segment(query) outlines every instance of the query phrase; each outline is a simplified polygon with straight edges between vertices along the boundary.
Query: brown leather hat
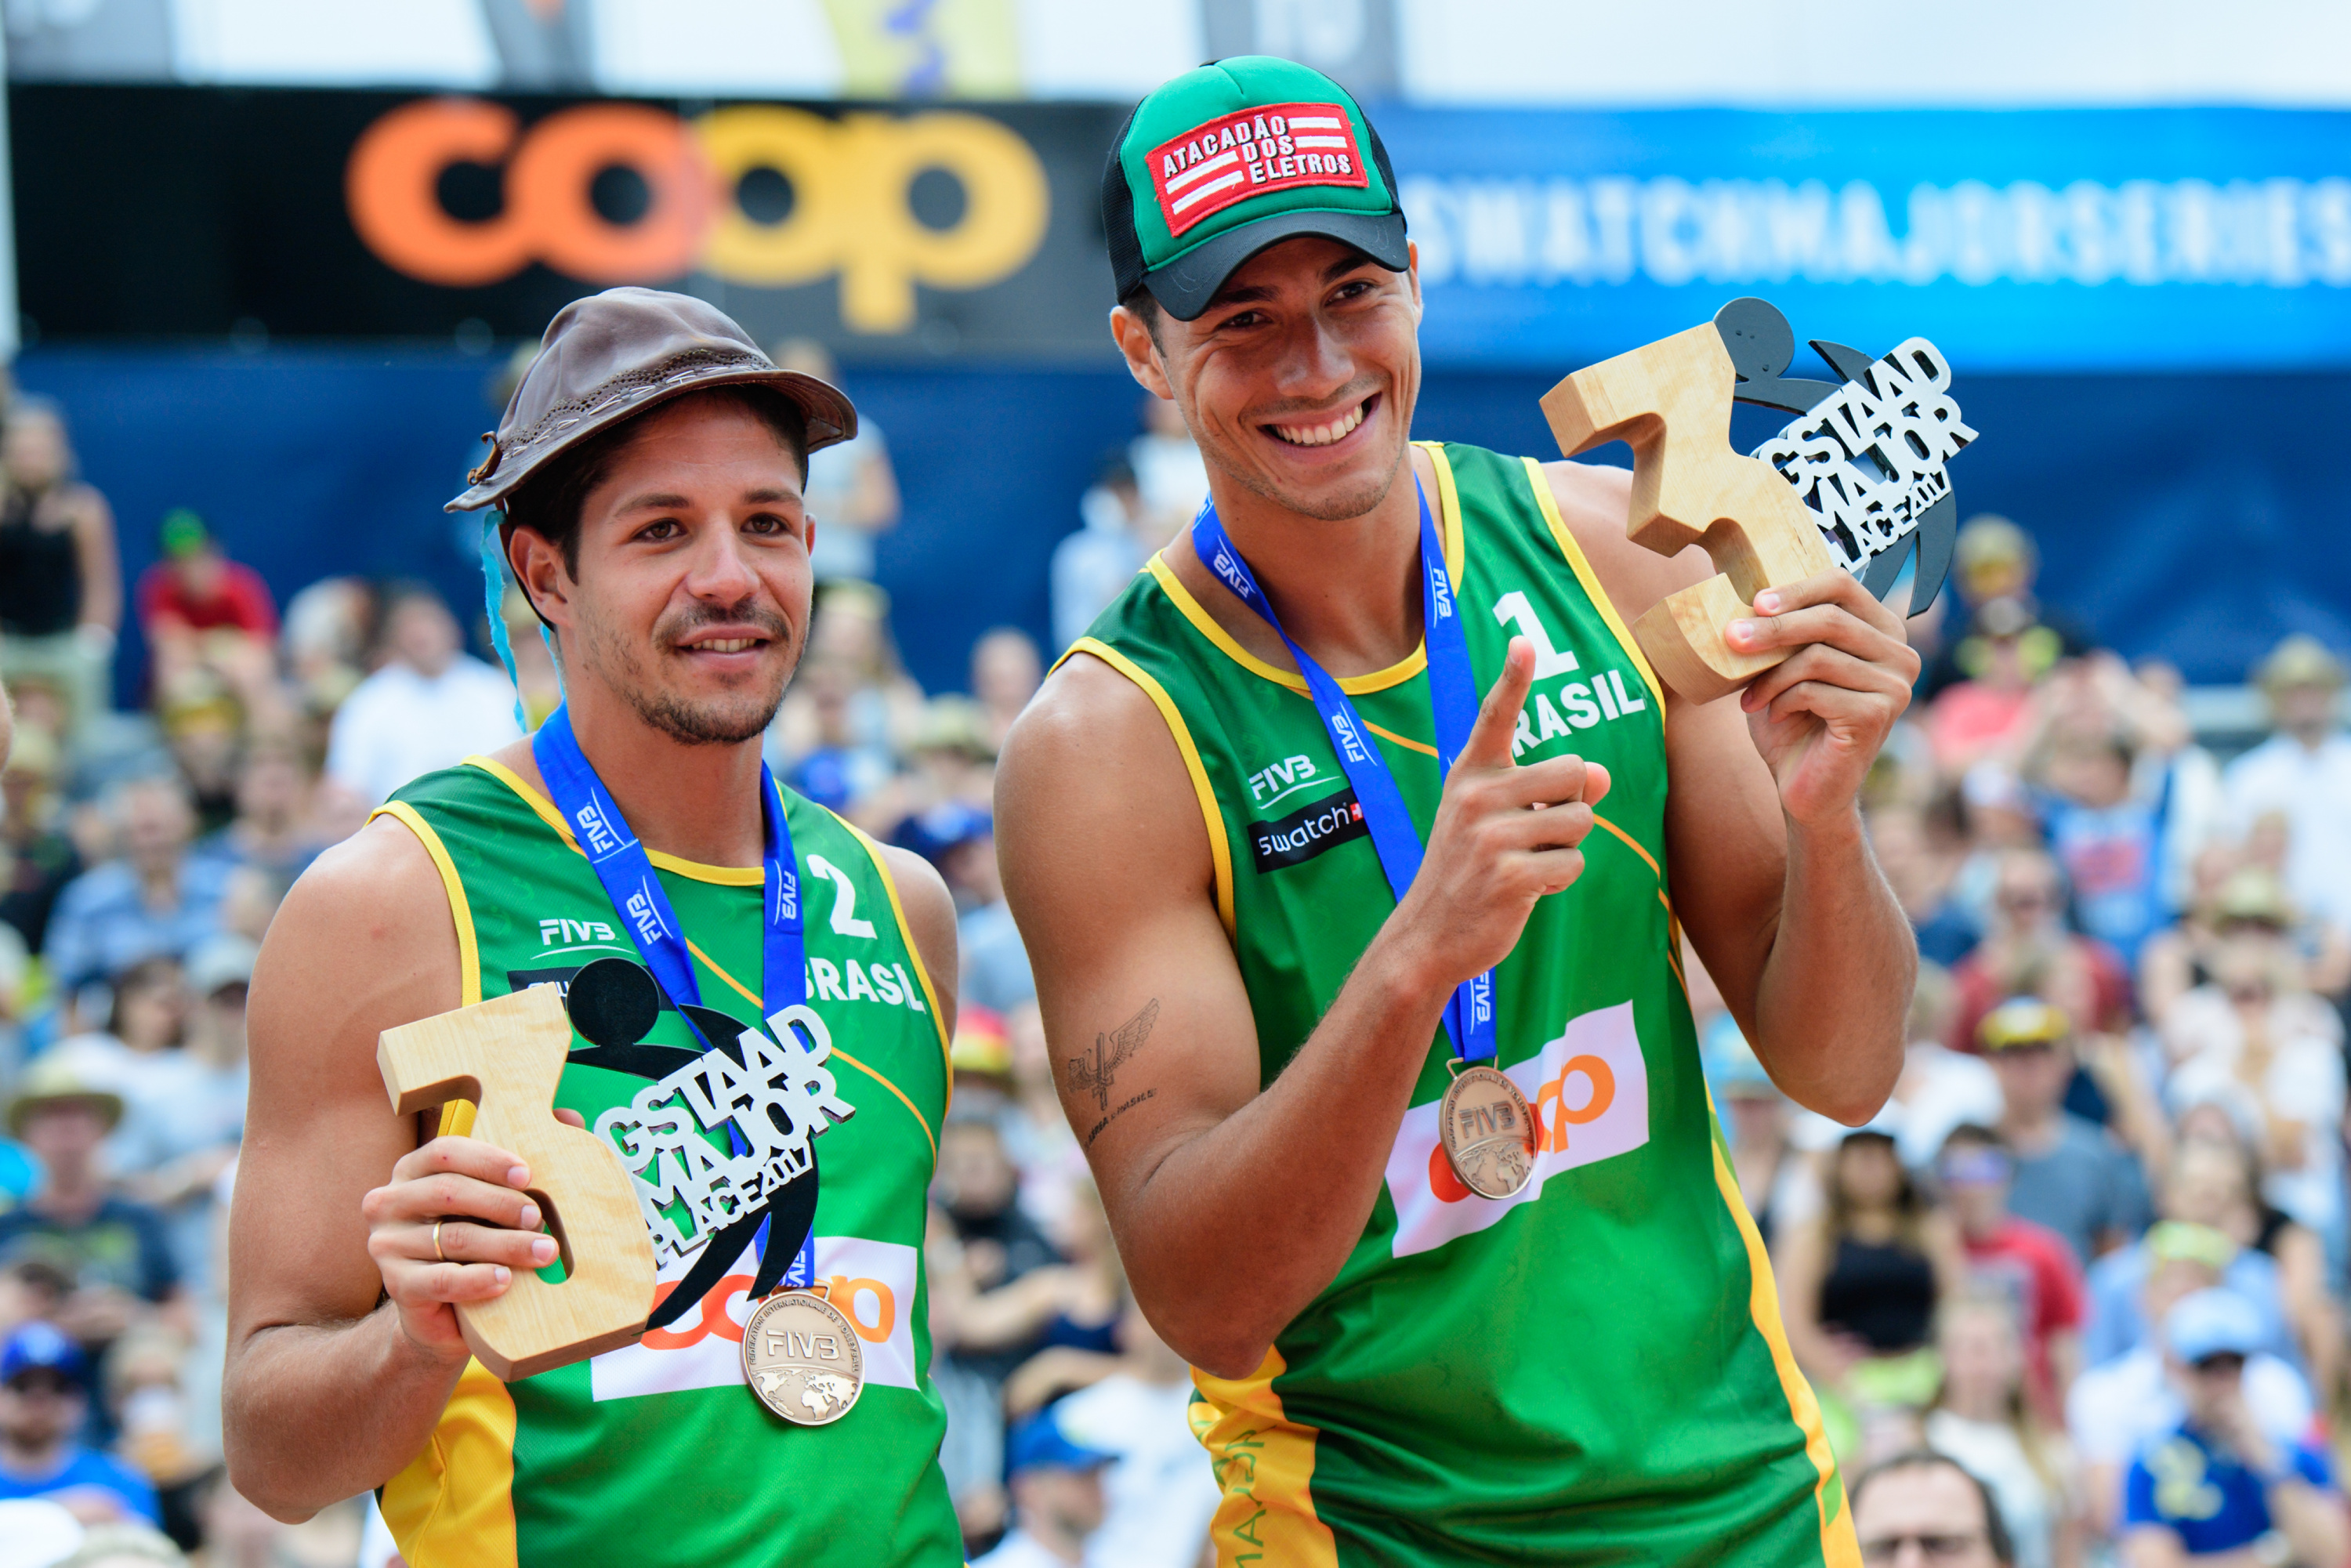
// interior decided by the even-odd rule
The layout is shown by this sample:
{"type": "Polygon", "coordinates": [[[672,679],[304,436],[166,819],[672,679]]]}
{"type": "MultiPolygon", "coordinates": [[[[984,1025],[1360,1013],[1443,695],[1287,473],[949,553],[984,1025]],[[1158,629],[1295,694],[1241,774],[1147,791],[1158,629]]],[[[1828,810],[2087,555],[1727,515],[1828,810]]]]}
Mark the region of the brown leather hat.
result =
{"type": "Polygon", "coordinates": [[[734,320],[706,302],[686,295],[627,286],[574,301],[555,315],[542,340],[541,349],[504,413],[487,458],[467,476],[471,486],[445,506],[458,512],[496,506],[548,458],[588,435],[684,392],[731,384],[765,384],[790,399],[805,416],[810,452],[851,438],[857,431],[857,414],[846,395],[817,377],[778,368],[734,320]]]}

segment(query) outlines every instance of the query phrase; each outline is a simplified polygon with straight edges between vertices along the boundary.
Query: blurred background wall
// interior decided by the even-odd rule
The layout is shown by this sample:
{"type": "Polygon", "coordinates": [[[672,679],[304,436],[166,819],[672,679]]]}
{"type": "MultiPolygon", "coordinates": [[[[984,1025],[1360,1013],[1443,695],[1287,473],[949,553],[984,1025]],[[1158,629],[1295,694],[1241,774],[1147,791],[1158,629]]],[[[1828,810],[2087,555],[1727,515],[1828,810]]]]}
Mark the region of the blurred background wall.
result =
{"type": "Polygon", "coordinates": [[[470,537],[439,512],[497,415],[486,389],[564,300],[620,281],[679,287],[717,301],[764,340],[818,339],[892,444],[906,506],[877,558],[910,672],[930,690],[956,687],[975,634],[1008,619],[1046,634],[1046,563],[1103,458],[1137,431],[1141,399],[1108,350],[1109,283],[1095,204],[1102,153],[1134,95],[1205,57],[1265,49],[1329,68],[1365,97],[1391,150],[1424,264],[1427,374],[1417,433],[1550,455],[1534,398],[1567,371],[1697,322],[1740,293],[1781,304],[1798,332],[1880,352],[1915,333],[1945,349],[1979,442],[1953,466],[1962,510],[2007,513],[2040,541],[2043,591],[2126,654],[2167,653],[2196,682],[2228,681],[2289,630],[2351,643],[2351,554],[2338,546],[2351,486],[2331,454],[2351,401],[2351,11],[2315,0],[1900,8],[1831,0],[1793,12],[1709,0],[1613,6],[1522,0],[5,0],[21,383],[72,410],[85,472],[117,506],[128,574],[148,564],[163,512],[191,505],[284,596],[329,572],[421,574],[462,602],[475,593],[470,537]]]}

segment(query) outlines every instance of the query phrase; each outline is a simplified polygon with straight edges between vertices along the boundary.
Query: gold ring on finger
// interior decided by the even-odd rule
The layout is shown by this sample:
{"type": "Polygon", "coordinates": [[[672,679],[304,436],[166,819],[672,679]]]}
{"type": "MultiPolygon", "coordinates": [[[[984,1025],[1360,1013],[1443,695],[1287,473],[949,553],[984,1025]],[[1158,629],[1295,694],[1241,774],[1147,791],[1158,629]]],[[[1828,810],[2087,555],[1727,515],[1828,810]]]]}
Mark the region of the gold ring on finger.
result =
{"type": "Polygon", "coordinates": [[[449,1261],[443,1248],[441,1231],[445,1219],[436,1219],[433,1230],[433,1239],[437,1260],[444,1264],[449,1261]]]}

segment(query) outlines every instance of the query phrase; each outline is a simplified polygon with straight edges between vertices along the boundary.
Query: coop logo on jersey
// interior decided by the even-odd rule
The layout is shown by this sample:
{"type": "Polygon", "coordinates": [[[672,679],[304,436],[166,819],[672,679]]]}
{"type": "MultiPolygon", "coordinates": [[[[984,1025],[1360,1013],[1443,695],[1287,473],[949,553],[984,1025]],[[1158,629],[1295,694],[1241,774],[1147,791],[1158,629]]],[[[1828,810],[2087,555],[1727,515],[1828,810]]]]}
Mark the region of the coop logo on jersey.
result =
{"type": "Polygon", "coordinates": [[[1402,1259],[1495,1225],[1512,1206],[1536,1201],[1549,1177],[1641,1148],[1650,1140],[1648,1083],[1630,1001],[1577,1017],[1535,1058],[1503,1070],[1525,1095],[1537,1122],[1537,1153],[1531,1181],[1511,1197],[1492,1200],[1472,1194],[1453,1172],[1439,1144],[1440,1101],[1416,1106],[1405,1113],[1386,1166],[1384,1179],[1397,1215],[1392,1254],[1402,1259]]]}
{"type": "MultiPolygon", "coordinates": [[[[638,1343],[594,1356],[590,1363],[592,1397],[600,1401],[743,1383],[740,1341],[753,1303],[746,1295],[755,1281],[758,1259],[747,1248],[735,1266],[704,1298],[697,1312],[684,1313],[664,1328],[647,1332],[638,1343]]],[[[862,1342],[867,1382],[911,1389],[917,1385],[910,1317],[916,1296],[916,1250],[912,1246],[820,1234],[815,1238],[815,1273],[831,1302],[850,1318],[862,1342]]],[[[655,1303],[667,1297],[693,1260],[677,1260],[658,1270],[655,1303]]]]}
{"type": "Polygon", "coordinates": [[[1350,789],[1311,804],[1278,821],[1253,822],[1249,828],[1255,867],[1262,873],[1302,863],[1342,843],[1369,835],[1369,827],[1355,793],[1350,789]]]}
{"type": "Polygon", "coordinates": [[[1226,115],[1161,144],[1147,156],[1159,208],[1172,236],[1178,236],[1206,219],[1258,193],[1318,185],[1367,187],[1368,177],[1350,118],[1340,105],[1326,103],[1290,103],[1226,115]]]}

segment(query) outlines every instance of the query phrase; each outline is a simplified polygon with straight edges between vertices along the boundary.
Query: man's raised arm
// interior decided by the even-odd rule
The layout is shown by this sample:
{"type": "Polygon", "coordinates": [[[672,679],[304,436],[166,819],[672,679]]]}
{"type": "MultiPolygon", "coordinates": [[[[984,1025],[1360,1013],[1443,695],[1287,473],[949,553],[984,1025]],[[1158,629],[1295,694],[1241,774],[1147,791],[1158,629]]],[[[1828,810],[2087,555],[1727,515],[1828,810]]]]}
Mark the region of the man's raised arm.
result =
{"type": "Polygon", "coordinates": [[[416,1120],[393,1114],[375,1060],[380,1031],[460,1006],[459,953],[445,893],[423,846],[399,822],[381,818],[318,861],[289,893],[258,958],[251,997],[251,1097],[232,1211],[228,1353],[223,1399],[226,1456],[235,1489],[277,1518],[292,1521],[383,1483],[423,1448],[468,1358],[449,1302],[490,1298],[505,1289],[512,1268],[542,1266],[554,1252],[522,1190],[528,1178],[511,1155],[468,1138],[436,1138],[420,1147],[416,1120]],[[434,1220],[444,1215],[473,1218],[441,1225],[444,1263],[434,1256],[434,1220]]]}
{"type": "Polygon", "coordinates": [[[1444,793],[1419,878],[1374,940],[1317,1030],[1261,1093],[1257,1033],[1242,978],[1214,905],[1210,853],[1196,798],[1165,721],[1141,691],[1102,664],[1079,658],[1059,671],[1009,736],[998,779],[998,828],[1007,893],[1031,956],[1061,1102],[1086,1151],[1138,1301],[1169,1345],[1211,1374],[1243,1377],[1337,1271],[1361,1236],[1382,1184],[1384,1162],[1454,986],[1500,961],[1514,946],[1537,898],[1573,883],[1607,775],[1571,756],[1520,768],[1510,761],[1511,733],[1533,673],[1531,649],[1518,642],[1444,793]],[[1246,1231],[1271,1196],[1282,1207],[1284,1245],[1253,1253],[1246,1271],[1231,1268],[1232,1238],[1246,1231]]]}
{"type": "MultiPolygon", "coordinates": [[[[1758,613],[1729,629],[1739,651],[1795,650],[1737,696],[1698,706],[1676,697],[1667,707],[1668,861],[1676,914],[1773,1082],[1800,1104],[1849,1124],[1864,1124],[1882,1106],[1899,1073],[1917,960],[1915,937],[1867,844],[1858,791],[1894,724],[1907,707],[1919,665],[1900,618],[1840,570],[1759,594],[1758,613]]],[[[1671,592],[1712,574],[1712,565],[1697,547],[1666,559],[1625,538],[1628,474],[1562,462],[1547,465],[1555,500],[1627,622],[1671,592]]]]}

